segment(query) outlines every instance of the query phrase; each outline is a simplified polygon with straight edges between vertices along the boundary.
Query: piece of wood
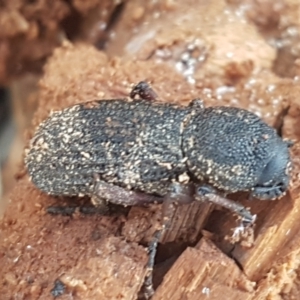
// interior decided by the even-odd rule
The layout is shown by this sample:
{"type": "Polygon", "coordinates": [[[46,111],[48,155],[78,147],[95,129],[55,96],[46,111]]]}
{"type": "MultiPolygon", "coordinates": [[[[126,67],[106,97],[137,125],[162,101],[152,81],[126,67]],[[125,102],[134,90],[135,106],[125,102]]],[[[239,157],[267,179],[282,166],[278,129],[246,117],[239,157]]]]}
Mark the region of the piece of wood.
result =
{"type": "Polygon", "coordinates": [[[51,292],[57,279],[65,284],[65,290],[59,299],[69,299],[70,295],[77,295],[79,299],[135,299],[143,283],[146,270],[145,266],[147,262],[147,253],[145,248],[133,242],[127,242],[122,236],[117,236],[123,223],[122,216],[116,216],[88,215],[76,214],[72,216],[53,216],[45,213],[45,207],[51,205],[55,199],[41,193],[26,178],[21,179],[13,191],[10,204],[0,225],[0,263],[1,267],[0,278],[1,299],[10,299],[13,294],[19,299],[53,299],[51,292]]]}
{"type": "Polygon", "coordinates": [[[262,279],[264,275],[268,272],[275,261],[283,257],[292,250],[288,245],[291,241],[296,240],[300,241],[300,224],[298,220],[300,219],[300,210],[296,208],[300,206],[300,199],[298,190],[290,193],[288,195],[275,203],[275,205],[271,206],[268,213],[263,218],[263,222],[256,232],[256,237],[254,245],[251,249],[245,249],[238,245],[236,247],[232,253],[233,257],[238,261],[249,278],[256,281],[262,279]]]}
{"type": "MultiPolygon", "coordinates": [[[[161,239],[160,243],[164,244],[166,243],[180,241],[187,244],[193,244],[198,241],[202,230],[210,214],[213,209],[213,205],[209,203],[194,202],[190,204],[177,206],[171,219],[169,226],[161,239]]],[[[145,208],[141,207],[132,207],[129,213],[128,218],[123,227],[122,233],[126,238],[128,240],[138,242],[149,243],[152,239],[155,231],[159,228],[161,223],[160,221],[162,213],[162,205],[153,205],[150,207],[145,208]]]]}
{"type": "Polygon", "coordinates": [[[152,300],[166,299],[179,300],[183,299],[196,300],[213,299],[248,300],[253,299],[253,290],[255,283],[249,281],[243,274],[233,260],[229,258],[223,253],[210,241],[203,238],[195,248],[187,248],[165,276],[163,282],[158,288],[152,300]]]}
{"type": "Polygon", "coordinates": [[[77,295],[81,299],[126,299],[130,300],[136,299],[136,296],[141,288],[145,274],[145,260],[140,261],[138,256],[134,258],[135,254],[134,244],[129,244],[115,237],[107,237],[101,246],[96,249],[95,257],[82,260],[71,269],[65,272],[60,279],[67,286],[67,292],[77,295]]]}

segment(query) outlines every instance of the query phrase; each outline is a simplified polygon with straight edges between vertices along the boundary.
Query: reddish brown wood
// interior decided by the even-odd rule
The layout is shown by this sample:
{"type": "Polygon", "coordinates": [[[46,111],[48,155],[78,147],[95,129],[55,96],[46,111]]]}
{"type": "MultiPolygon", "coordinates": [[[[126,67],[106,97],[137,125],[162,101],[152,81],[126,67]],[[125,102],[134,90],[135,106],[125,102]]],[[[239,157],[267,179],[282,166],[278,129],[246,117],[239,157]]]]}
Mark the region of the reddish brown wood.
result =
{"type": "Polygon", "coordinates": [[[195,248],[187,248],[177,260],[170,270],[165,276],[163,282],[159,287],[154,295],[153,300],[164,299],[191,299],[195,300],[208,299],[229,299],[238,300],[242,299],[249,300],[253,298],[253,290],[255,283],[249,281],[237,266],[234,261],[229,258],[213,245],[214,244],[210,241],[203,238],[195,248]]]}

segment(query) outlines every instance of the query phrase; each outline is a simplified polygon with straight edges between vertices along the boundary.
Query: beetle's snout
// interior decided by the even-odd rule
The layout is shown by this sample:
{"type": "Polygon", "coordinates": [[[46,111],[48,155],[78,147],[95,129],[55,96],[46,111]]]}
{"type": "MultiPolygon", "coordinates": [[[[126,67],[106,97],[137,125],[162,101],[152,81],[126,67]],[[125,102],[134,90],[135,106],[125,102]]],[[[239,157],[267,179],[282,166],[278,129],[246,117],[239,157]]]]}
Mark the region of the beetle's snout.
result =
{"type": "Polygon", "coordinates": [[[290,153],[289,155],[288,145],[281,141],[276,145],[272,155],[269,160],[265,167],[264,167],[256,185],[253,190],[252,194],[253,196],[263,200],[272,199],[278,198],[285,194],[285,193],[288,188],[290,179],[291,164],[290,153]]]}
{"type": "Polygon", "coordinates": [[[274,155],[268,163],[263,170],[261,175],[260,176],[258,181],[258,185],[268,186],[273,185],[279,184],[281,181],[284,185],[288,184],[289,179],[288,172],[289,174],[290,164],[290,160],[288,155],[284,155],[280,154],[278,155],[274,155]]]}

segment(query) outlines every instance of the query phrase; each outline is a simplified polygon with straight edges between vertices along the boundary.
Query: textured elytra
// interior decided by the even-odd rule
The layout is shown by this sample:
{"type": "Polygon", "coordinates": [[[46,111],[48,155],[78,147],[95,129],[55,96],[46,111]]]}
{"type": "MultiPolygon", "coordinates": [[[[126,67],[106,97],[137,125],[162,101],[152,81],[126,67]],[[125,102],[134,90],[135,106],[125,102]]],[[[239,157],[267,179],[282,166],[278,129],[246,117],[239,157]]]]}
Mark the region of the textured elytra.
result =
{"type": "Polygon", "coordinates": [[[225,192],[248,191],[262,200],[281,196],[287,189],[289,178],[287,171],[290,161],[288,146],[277,134],[275,130],[266,124],[254,114],[238,108],[218,107],[202,109],[196,105],[185,107],[142,100],[127,101],[123,99],[118,100],[102,100],[74,106],[54,113],[40,125],[31,143],[26,159],[26,164],[33,183],[40,189],[48,194],[72,196],[77,195],[93,195],[95,173],[103,181],[129,189],[162,196],[166,195],[172,182],[188,178],[196,183],[204,181],[225,192]]]}
{"type": "Polygon", "coordinates": [[[92,194],[94,181],[92,176],[97,173],[102,180],[127,188],[160,195],[166,194],[170,182],[186,171],[186,167],[181,149],[181,137],[180,128],[183,120],[188,113],[187,109],[166,104],[162,105],[156,105],[146,101],[102,100],[102,101],[79,105],[54,113],[44,122],[40,125],[32,141],[26,161],[33,183],[43,191],[55,195],[67,195],[92,194]]]}

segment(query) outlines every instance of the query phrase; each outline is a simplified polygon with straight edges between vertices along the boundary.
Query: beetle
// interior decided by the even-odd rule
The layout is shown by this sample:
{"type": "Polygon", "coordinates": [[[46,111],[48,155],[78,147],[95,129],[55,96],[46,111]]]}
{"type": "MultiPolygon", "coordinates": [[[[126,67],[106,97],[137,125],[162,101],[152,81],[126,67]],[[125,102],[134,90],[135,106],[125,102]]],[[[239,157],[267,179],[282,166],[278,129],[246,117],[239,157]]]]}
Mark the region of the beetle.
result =
{"type": "MultiPolygon", "coordinates": [[[[186,107],[148,100],[145,91],[148,87],[142,82],[135,87],[131,95],[139,88],[146,99],[131,100],[125,99],[101,100],[80,104],[52,113],[49,118],[40,124],[31,142],[25,160],[32,182],[41,190],[48,194],[60,196],[76,196],[86,195],[101,198],[95,190],[95,175],[102,182],[118,186],[126,189],[163,197],[168,193],[171,183],[206,182],[224,192],[249,191],[252,196],[263,200],[281,197],[286,192],[289,182],[289,169],[291,162],[288,148],[290,144],[277,135],[276,131],[254,114],[246,110],[233,107],[211,107],[205,108],[196,100],[186,107]]],[[[135,199],[125,205],[136,204],[135,199]]]]}
{"type": "MultiPolygon", "coordinates": [[[[187,106],[159,102],[156,94],[146,82],[141,82],[133,88],[129,98],[122,99],[99,100],[79,104],[51,113],[49,117],[39,125],[31,141],[25,158],[25,162],[31,179],[35,186],[45,193],[56,196],[90,196],[94,204],[101,205],[106,201],[126,206],[168,201],[189,202],[193,199],[207,199],[227,207],[241,215],[245,221],[252,223],[254,218],[245,208],[221,196],[215,197],[219,193],[233,193],[239,191],[247,191],[252,196],[262,200],[274,199],[283,196],[289,187],[291,160],[289,151],[290,143],[282,139],[275,130],[254,114],[241,108],[220,106],[205,108],[199,99],[195,99],[187,106]]],[[[160,232],[153,243],[154,249],[162,232],[160,232]]]]}

